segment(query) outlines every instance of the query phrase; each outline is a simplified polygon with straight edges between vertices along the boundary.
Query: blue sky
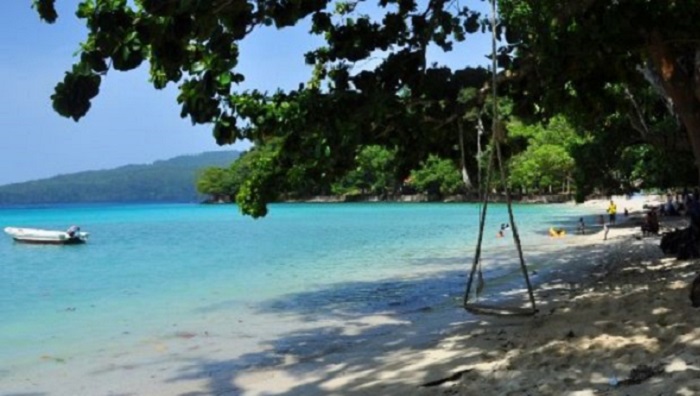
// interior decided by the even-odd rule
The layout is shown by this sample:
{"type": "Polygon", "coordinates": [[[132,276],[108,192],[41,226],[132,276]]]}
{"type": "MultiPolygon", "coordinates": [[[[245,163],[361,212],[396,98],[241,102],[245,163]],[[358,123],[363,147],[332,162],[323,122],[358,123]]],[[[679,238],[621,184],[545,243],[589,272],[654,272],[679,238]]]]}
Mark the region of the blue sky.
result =
{"type": "MultiPolygon", "coordinates": [[[[0,20],[0,71],[4,84],[0,92],[0,185],[86,170],[107,169],[129,164],[143,164],[180,155],[217,150],[247,149],[249,145],[245,142],[223,147],[217,146],[207,126],[192,126],[189,120],[179,118],[180,109],[175,100],[177,92],[173,85],[161,91],[155,91],[149,83],[146,68],[126,73],[112,71],[103,79],[100,94],[94,101],[89,113],[77,123],[56,114],[51,107],[50,97],[54,87],[72,65],[79,42],[85,38],[85,27],[74,15],[77,1],[60,0],[56,2],[60,19],[52,26],[40,21],[29,0],[4,0],[0,20]]],[[[320,45],[319,38],[308,34],[308,25],[280,31],[269,29],[256,31],[242,43],[239,70],[247,77],[243,87],[270,91],[293,88],[310,77],[310,69],[303,63],[303,53],[320,45]]],[[[488,37],[468,37],[467,42],[446,55],[438,50],[431,51],[431,60],[446,65],[486,65],[484,54],[491,50],[488,37]]],[[[475,5],[483,9],[488,5],[478,0],[475,5]]]]}

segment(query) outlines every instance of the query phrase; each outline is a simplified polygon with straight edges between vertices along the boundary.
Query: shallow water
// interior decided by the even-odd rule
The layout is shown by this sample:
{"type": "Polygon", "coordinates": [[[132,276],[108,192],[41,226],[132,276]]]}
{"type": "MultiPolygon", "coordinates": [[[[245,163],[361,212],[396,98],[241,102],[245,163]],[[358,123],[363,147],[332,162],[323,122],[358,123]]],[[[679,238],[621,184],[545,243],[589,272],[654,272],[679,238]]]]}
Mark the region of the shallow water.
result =
{"type": "MultiPolygon", "coordinates": [[[[0,225],[64,229],[75,223],[91,234],[88,244],[79,246],[40,246],[15,243],[8,237],[0,245],[0,357],[0,383],[26,376],[45,365],[93,364],[128,355],[130,364],[146,361],[167,348],[168,341],[203,336],[226,336],[235,340],[226,353],[243,356],[267,347],[285,333],[302,329],[311,321],[344,318],[386,310],[408,312],[452,298],[461,291],[476,243],[478,228],[478,204],[426,204],[366,203],[358,204],[273,204],[267,218],[258,221],[240,215],[235,206],[212,206],[177,204],[151,205],[105,205],[11,208],[0,209],[0,225]]],[[[550,225],[572,229],[586,209],[565,205],[515,206],[516,219],[526,253],[558,248],[559,242],[546,237],[550,225]]],[[[512,278],[518,270],[512,238],[495,238],[500,224],[508,220],[504,205],[491,205],[485,234],[484,267],[490,277],[512,278]]],[[[288,339],[273,346],[279,349],[300,348],[288,339]]],[[[532,263],[537,269],[549,263],[532,263]]]]}

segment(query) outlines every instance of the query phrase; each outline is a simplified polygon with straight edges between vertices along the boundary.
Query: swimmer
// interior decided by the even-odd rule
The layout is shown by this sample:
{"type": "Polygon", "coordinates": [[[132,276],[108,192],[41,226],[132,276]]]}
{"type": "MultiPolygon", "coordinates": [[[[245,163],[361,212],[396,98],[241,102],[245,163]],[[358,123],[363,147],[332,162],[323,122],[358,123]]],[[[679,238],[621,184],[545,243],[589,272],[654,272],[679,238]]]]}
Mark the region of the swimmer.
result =
{"type": "Polygon", "coordinates": [[[502,223],[500,227],[500,229],[497,234],[497,237],[502,237],[505,235],[505,231],[510,227],[509,224],[505,223],[502,223]]]}

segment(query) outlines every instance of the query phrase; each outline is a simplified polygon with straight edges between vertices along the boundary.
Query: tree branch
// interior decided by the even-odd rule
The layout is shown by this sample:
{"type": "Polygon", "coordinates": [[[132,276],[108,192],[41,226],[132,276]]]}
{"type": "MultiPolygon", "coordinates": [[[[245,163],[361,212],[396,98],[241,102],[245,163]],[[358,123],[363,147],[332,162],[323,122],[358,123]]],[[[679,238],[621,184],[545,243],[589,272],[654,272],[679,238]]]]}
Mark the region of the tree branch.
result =
{"type": "Polygon", "coordinates": [[[645,139],[649,134],[649,129],[645,121],[641,110],[633,95],[629,90],[627,86],[624,86],[624,91],[627,98],[632,104],[633,108],[634,108],[636,117],[629,115],[630,120],[633,127],[639,131],[645,139]]]}
{"type": "Polygon", "coordinates": [[[643,67],[639,65],[637,69],[650,84],[652,87],[663,100],[666,107],[670,114],[676,117],[677,115],[674,110],[673,105],[673,101],[667,94],[661,82],[660,77],[653,68],[649,62],[643,67]]]}

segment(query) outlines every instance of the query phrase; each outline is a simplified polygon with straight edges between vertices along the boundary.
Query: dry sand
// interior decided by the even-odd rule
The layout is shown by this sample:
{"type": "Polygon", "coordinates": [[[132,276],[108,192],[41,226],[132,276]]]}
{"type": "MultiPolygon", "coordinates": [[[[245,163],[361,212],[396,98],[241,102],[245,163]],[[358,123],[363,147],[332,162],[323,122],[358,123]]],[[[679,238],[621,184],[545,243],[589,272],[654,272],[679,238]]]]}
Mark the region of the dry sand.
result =
{"type": "MultiPolygon", "coordinates": [[[[641,238],[638,223],[642,217],[642,207],[651,201],[627,201],[618,199],[618,209],[629,209],[632,215],[610,231],[607,240],[603,242],[602,231],[587,236],[568,236],[566,250],[554,253],[568,264],[538,282],[536,293],[539,313],[533,317],[514,317],[472,316],[461,311],[458,299],[441,307],[427,307],[411,315],[399,316],[378,314],[346,323],[341,341],[315,355],[281,357],[277,366],[253,368],[231,375],[223,388],[210,384],[211,393],[228,390],[233,394],[258,395],[563,395],[700,395],[700,315],[689,305],[688,286],[700,268],[700,261],[681,262],[663,256],[659,248],[659,237],[641,238]]],[[[662,229],[684,226],[685,218],[662,218],[662,229]]],[[[587,202],[603,210],[608,201],[587,202]]]]}

